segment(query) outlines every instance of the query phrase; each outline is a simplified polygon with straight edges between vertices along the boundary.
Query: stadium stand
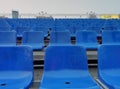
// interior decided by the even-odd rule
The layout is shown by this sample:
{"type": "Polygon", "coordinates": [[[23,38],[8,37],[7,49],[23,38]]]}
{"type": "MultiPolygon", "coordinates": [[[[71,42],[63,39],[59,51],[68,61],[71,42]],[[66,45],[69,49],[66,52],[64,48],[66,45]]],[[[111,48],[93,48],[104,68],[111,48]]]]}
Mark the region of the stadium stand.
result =
{"type": "Polygon", "coordinates": [[[120,60],[120,54],[119,56],[120,50],[120,45],[104,45],[100,46],[100,47],[98,51],[98,76],[101,81],[106,85],[107,85],[109,89],[119,89],[120,87],[120,74],[119,76],[120,72],[120,64],[119,66],[120,60]]]}
{"type": "Polygon", "coordinates": [[[27,45],[31,46],[33,50],[42,50],[44,46],[44,36],[43,32],[39,31],[35,31],[33,32],[24,32],[23,35],[22,41],[22,45],[27,45]]]}
{"type": "Polygon", "coordinates": [[[90,29],[88,29],[96,32],[98,37],[101,37],[102,33],[102,29],[105,22],[104,20],[100,19],[95,21],[94,22],[90,27],[93,27],[90,29]]]}
{"type": "Polygon", "coordinates": [[[86,54],[86,50],[81,46],[50,46],[46,49],[45,58],[45,64],[44,71],[41,83],[39,89],[100,89],[100,88],[95,82],[90,75],[88,71],[87,58],[86,54]]]}
{"type": "MultiPolygon", "coordinates": [[[[49,29],[52,29],[54,22],[55,21],[51,18],[43,18],[39,19],[33,18],[24,18],[16,19],[12,19],[6,18],[8,19],[5,19],[12,28],[13,30],[17,31],[17,35],[18,37],[22,37],[23,32],[25,31],[29,31],[33,30],[31,31],[36,30],[34,31],[38,30],[34,28],[40,28],[41,26],[42,29],[39,30],[43,30],[43,32],[47,32],[46,31],[45,29],[42,28],[48,28],[47,29],[49,32],[49,29]]],[[[46,34],[48,33],[45,33],[45,36],[48,36],[46,34]]]]}
{"type": "MultiPolygon", "coordinates": [[[[44,52],[45,54],[47,49],[47,52],[49,48],[51,51],[51,47],[55,47],[59,54],[59,56],[67,53],[68,55],[68,51],[61,53],[60,54],[61,50],[59,51],[58,49],[64,46],[65,47],[70,47],[71,51],[69,51],[71,54],[66,56],[67,58],[65,59],[69,59],[69,56],[72,56],[74,59],[74,55],[72,55],[72,51],[74,52],[77,48],[79,45],[82,49],[81,45],[82,46],[86,49],[90,49],[86,51],[88,59],[88,64],[84,64],[88,66],[89,66],[90,72],[95,80],[97,77],[97,50],[95,50],[99,47],[99,43],[106,44],[106,45],[110,44],[119,45],[120,40],[119,42],[120,36],[119,37],[120,27],[120,20],[118,19],[91,19],[83,18],[85,19],[79,18],[20,18],[14,19],[8,18],[2,19],[4,18],[0,18],[0,46],[6,47],[13,46],[20,45],[24,45],[31,46],[34,52],[34,69],[35,67],[34,74],[35,72],[34,79],[33,84],[31,89],[38,89],[40,83],[41,77],[41,75],[43,71],[44,63],[44,52]],[[40,32],[42,35],[37,36],[40,32]],[[35,43],[40,42],[37,44],[35,43]],[[48,46],[48,48],[45,47],[48,46]],[[71,48],[72,45],[73,48],[71,48]],[[82,34],[84,35],[79,35],[82,34]],[[97,42],[98,39],[98,43],[97,42]]],[[[64,83],[60,85],[64,86],[68,86],[67,89],[75,87],[80,87],[80,89],[84,89],[85,87],[88,89],[89,84],[93,85],[92,84],[96,86],[96,85],[89,74],[88,70],[84,70],[87,71],[87,75],[90,79],[90,83],[88,80],[87,83],[83,84],[82,79],[81,76],[86,75],[86,73],[80,72],[82,74],[72,72],[71,71],[68,75],[68,71],[64,71],[66,75],[64,76],[69,76],[69,78],[65,78],[65,82],[64,79],[60,79],[61,82],[56,82],[54,83],[64,83]],[[73,78],[72,73],[79,78],[80,76],[80,79],[75,79],[75,81],[77,80],[81,82],[79,85],[75,82],[77,84],[72,86],[72,82],[74,82],[73,78]],[[79,77],[78,74],[80,75],[79,77]]],[[[75,61],[71,59],[73,61],[69,62],[64,60],[69,65],[65,65],[64,62],[55,60],[53,65],[47,65],[47,68],[49,67],[48,66],[52,66],[51,69],[59,68],[58,66],[62,66],[63,70],[65,68],[74,68],[82,66],[81,63],[85,62],[83,61],[79,63],[81,55],[80,53],[81,52],[77,51],[76,52],[79,52],[79,62],[78,60],[79,66],[71,66],[74,65],[75,61]],[[57,66],[58,61],[62,63],[57,66]]],[[[117,78],[113,78],[113,82],[111,79],[112,82],[107,81],[112,84],[115,79],[115,84],[114,82],[113,86],[102,81],[104,83],[108,86],[112,87],[112,88],[117,86],[117,89],[119,89],[119,83],[117,83],[118,76],[117,78]]],[[[4,83],[0,81],[0,89],[3,89],[4,85],[6,88],[4,89],[8,89],[7,84],[9,83],[4,82],[4,83]]],[[[46,69],[42,75],[46,74],[45,77],[46,79],[46,75],[51,77],[53,75],[49,73],[48,74],[48,70],[46,72],[46,69]]],[[[45,83],[53,89],[52,85],[50,85],[52,83],[50,79],[47,83],[46,81],[48,80],[45,80],[45,83]],[[50,81],[49,85],[48,83],[50,81]]],[[[58,71],[58,75],[64,77],[60,71],[60,74],[58,71]]],[[[52,54],[54,58],[56,56],[50,52],[46,54],[52,54]]],[[[12,57],[13,55],[15,59],[16,55],[18,57],[16,54],[11,54],[12,57]]],[[[11,88],[18,89],[18,88],[13,86],[12,84],[11,88]]],[[[90,89],[98,89],[93,86],[93,88],[90,87],[90,89]]],[[[18,51],[14,51],[14,47],[12,48],[14,52],[19,53],[18,51]]],[[[115,63],[110,61],[111,64],[108,65],[112,65],[115,63]]],[[[45,55],[45,61],[51,57],[47,58],[46,57],[45,55]]],[[[28,80],[30,85],[30,83],[29,79],[25,79],[27,82],[28,80]]],[[[13,66],[17,66],[14,62],[15,65],[11,65],[13,66]]],[[[107,78],[110,76],[106,77],[106,74],[104,77],[107,78]]],[[[55,72],[57,76],[56,69],[55,71],[55,72]]],[[[23,54],[19,54],[19,56],[21,55],[23,54]]],[[[116,67],[113,69],[117,69],[116,67]]],[[[25,88],[21,88],[19,89],[23,89],[25,88]]],[[[119,51],[115,51],[118,52],[119,54],[119,51]]],[[[9,62],[8,60],[6,63],[9,62]]],[[[102,55],[101,52],[100,55],[102,55]]],[[[10,56],[9,55],[5,55],[8,56],[10,56]]],[[[101,83],[100,86],[102,86],[101,83]]],[[[56,88],[57,87],[53,88],[56,89],[56,88]]],[[[105,55],[104,53],[103,56],[105,55]]],[[[74,70],[69,70],[72,71],[74,70]]],[[[117,75],[116,71],[115,72],[117,75]]],[[[33,79],[33,74],[32,77],[33,79]]],[[[86,77],[84,78],[87,79],[86,77]]],[[[57,84],[55,85],[58,86],[57,84]]]]}
{"type": "Polygon", "coordinates": [[[0,19],[0,28],[3,29],[3,28],[9,30],[13,30],[17,31],[17,35],[18,37],[22,37],[22,33],[25,31],[23,30],[28,31],[32,31],[30,30],[35,31],[33,30],[38,31],[39,31],[39,30],[44,32],[44,36],[47,37],[48,35],[48,31],[52,29],[54,31],[69,30],[71,35],[71,37],[75,37],[77,32],[81,30],[91,30],[96,32],[97,34],[97,36],[101,36],[103,30],[119,30],[120,28],[119,23],[120,21],[116,19],[106,19],[108,20],[102,19],[82,19],[68,18],[62,19],[64,18],[59,19],[55,19],[55,20],[52,18],[42,18],[38,19],[32,18],[26,18],[12,19],[9,18],[5,19],[0,19]]]}
{"type": "Polygon", "coordinates": [[[33,78],[33,58],[32,49],[30,47],[20,46],[0,46],[0,89],[28,89],[30,86],[32,82],[33,78]]]}
{"type": "Polygon", "coordinates": [[[0,31],[0,46],[15,46],[16,44],[16,32],[14,31],[0,31]]]}
{"type": "Polygon", "coordinates": [[[89,50],[92,49],[90,50],[98,49],[97,35],[96,34],[94,31],[79,31],[78,33],[77,31],[76,38],[76,45],[84,46],[84,47],[89,50]]]}
{"type": "Polygon", "coordinates": [[[72,37],[76,36],[77,31],[84,30],[91,30],[96,32],[98,36],[101,36],[101,31],[103,24],[104,26],[105,20],[101,19],[55,19],[55,24],[53,25],[57,28],[55,30],[59,29],[61,26],[62,29],[66,29],[70,31],[72,37]]]}
{"type": "Polygon", "coordinates": [[[105,30],[118,30],[117,21],[116,19],[110,19],[106,20],[104,24],[102,29],[105,30]]]}
{"type": "Polygon", "coordinates": [[[52,45],[71,45],[71,39],[70,32],[68,31],[52,31],[50,35],[50,45],[49,43],[50,47],[52,45]]]}

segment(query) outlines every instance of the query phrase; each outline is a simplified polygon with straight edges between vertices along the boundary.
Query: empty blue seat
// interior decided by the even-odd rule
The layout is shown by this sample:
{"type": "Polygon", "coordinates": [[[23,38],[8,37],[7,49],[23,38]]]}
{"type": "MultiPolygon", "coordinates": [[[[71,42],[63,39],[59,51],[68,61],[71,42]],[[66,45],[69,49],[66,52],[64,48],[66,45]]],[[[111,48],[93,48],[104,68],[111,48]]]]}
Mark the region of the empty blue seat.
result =
{"type": "Polygon", "coordinates": [[[97,32],[96,33],[99,38],[100,36],[101,38],[102,32],[102,27],[100,26],[91,26],[87,28],[86,29],[86,30],[91,31],[97,32]]]}
{"type": "Polygon", "coordinates": [[[64,26],[53,26],[52,29],[52,31],[69,31],[69,29],[64,26]]]}
{"type": "Polygon", "coordinates": [[[96,32],[92,31],[79,31],[78,33],[77,31],[76,38],[76,45],[80,45],[85,47],[87,49],[93,50],[98,48],[97,37],[96,32]]]}
{"type": "Polygon", "coordinates": [[[28,89],[30,86],[32,82],[33,78],[33,58],[32,49],[30,47],[22,46],[0,46],[0,89],[28,89]]]}
{"type": "Polygon", "coordinates": [[[101,81],[102,82],[108,86],[109,88],[110,89],[120,89],[120,45],[101,45],[98,51],[98,76],[101,81]]]}
{"type": "Polygon", "coordinates": [[[87,58],[86,51],[83,47],[79,46],[48,46],[46,50],[45,57],[44,70],[41,82],[40,87],[39,89],[100,89],[98,85],[95,82],[90,75],[89,71],[88,70],[87,58]]]}
{"type": "Polygon", "coordinates": [[[26,31],[30,31],[30,28],[28,27],[16,27],[16,29],[15,29],[17,33],[17,37],[22,37],[24,32],[26,31]]]}
{"type": "Polygon", "coordinates": [[[33,26],[32,31],[42,31],[44,33],[44,37],[47,37],[48,35],[49,28],[44,26],[45,27],[34,27],[33,26]]]}
{"type": "Polygon", "coordinates": [[[53,27],[53,31],[69,31],[70,32],[70,36],[73,37],[75,36],[76,32],[81,28],[79,26],[79,29],[76,27],[69,27],[71,26],[67,27],[66,28],[63,24],[63,26],[57,26],[53,27]]]}
{"type": "Polygon", "coordinates": [[[71,37],[75,37],[77,32],[80,28],[79,29],[75,29],[77,28],[73,26],[74,27],[70,26],[69,27],[65,27],[69,30],[71,37]]]}
{"type": "Polygon", "coordinates": [[[50,35],[50,45],[71,45],[71,41],[70,32],[68,31],[52,31],[50,35]]]}
{"type": "Polygon", "coordinates": [[[32,46],[33,50],[42,50],[44,46],[44,36],[43,32],[39,31],[34,31],[32,32],[24,32],[23,35],[22,41],[22,45],[27,45],[32,46]]]}
{"type": "Polygon", "coordinates": [[[103,31],[102,36],[102,44],[120,44],[120,31],[103,31]]]}
{"type": "Polygon", "coordinates": [[[8,46],[12,45],[10,46],[16,45],[16,32],[14,31],[0,31],[0,46],[7,46],[10,45],[8,46]]]}

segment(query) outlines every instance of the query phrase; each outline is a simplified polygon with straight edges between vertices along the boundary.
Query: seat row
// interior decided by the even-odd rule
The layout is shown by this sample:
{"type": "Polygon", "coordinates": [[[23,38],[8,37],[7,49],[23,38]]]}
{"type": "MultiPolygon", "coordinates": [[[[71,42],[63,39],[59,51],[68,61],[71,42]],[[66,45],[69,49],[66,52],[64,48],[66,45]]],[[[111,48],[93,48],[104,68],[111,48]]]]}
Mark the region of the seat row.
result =
{"type": "MultiPolygon", "coordinates": [[[[96,33],[92,31],[87,31],[88,30],[84,31],[78,31],[76,34],[75,40],[75,44],[74,45],[84,46],[86,49],[90,50],[94,50],[98,49],[101,44],[99,44],[97,39],[97,35],[96,33]]],[[[52,31],[50,35],[50,41],[49,45],[72,45],[74,44],[71,44],[71,40],[70,33],[69,31],[52,31]]],[[[102,34],[102,44],[120,44],[120,31],[113,31],[107,30],[109,31],[103,31],[102,34]]]]}
{"type": "Polygon", "coordinates": [[[97,36],[101,36],[101,32],[104,30],[119,30],[120,28],[119,24],[119,20],[115,19],[107,19],[109,20],[101,19],[55,19],[55,26],[54,24],[55,28],[51,30],[56,30],[56,31],[60,30],[58,31],[64,30],[62,31],[67,30],[69,30],[71,34],[71,36],[75,36],[77,32],[77,31],[84,30],[93,31],[97,33],[97,36]]]}
{"type": "MultiPolygon", "coordinates": [[[[91,76],[88,70],[88,68],[87,57],[85,48],[82,46],[48,46],[45,53],[44,66],[44,70],[41,82],[40,87],[39,89],[100,89],[100,87],[91,76]]],[[[0,46],[0,89],[29,89],[30,85],[32,84],[34,71],[33,68],[33,51],[31,47],[27,46],[0,46]]],[[[98,77],[100,81],[104,84],[110,89],[119,89],[120,87],[120,64],[119,66],[120,59],[120,54],[119,56],[120,50],[120,45],[101,45],[98,50],[98,77]]]]}
{"type": "Polygon", "coordinates": [[[46,18],[38,19],[32,18],[28,19],[24,18],[18,19],[13,19],[8,18],[4,19],[0,19],[0,31],[16,31],[18,39],[20,36],[20,39],[23,35],[23,32],[26,31],[43,31],[44,32],[44,36],[47,37],[48,36],[48,32],[50,28],[52,28],[54,21],[52,18],[46,18]]]}
{"type": "MultiPolygon", "coordinates": [[[[45,56],[44,70],[41,82],[40,87],[39,89],[101,89],[101,88],[95,81],[91,76],[88,70],[87,57],[85,48],[82,46],[50,46],[46,49],[45,56]]],[[[98,54],[98,79],[110,89],[120,89],[120,64],[119,66],[120,58],[120,54],[119,56],[120,50],[120,45],[102,45],[99,47],[98,54]]]]}
{"type": "Polygon", "coordinates": [[[77,31],[85,30],[89,30],[93,31],[97,33],[97,36],[101,36],[101,32],[104,30],[119,30],[120,28],[120,20],[118,19],[106,19],[108,20],[102,19],[76,19],[74,18],[70,19],[66,18],[64,19],[60,18],[62,19],[45,18],[41,18],[37,19],[33,18],[27,18],[29,19],[24,18],[14,19],[7,18],[5,19],[0,19],[0,31],[16,31],[17,33],[17,37],[21,37],[23,36],[23,32],[26,31],[42,31],[44,32],[44,36],[47,37],[48,35],[48,31],[52,30],[53,31],[63,31],[67,30],[70,31],[71,37],[76,36],[74,35],[78,32],[77,31]]]}
{"type": "MultiPolygon", "coordinates": [[[[91,31],[79,31],[78,33],[77,31],[76,38],[76,44],[74,45],[79,45],[83,46],[87,49],[93,49],[91,50],[98,49],[99,45],[97,41],[97,37],[95,32],[91,31]]],[[[33,32],[24,32],[23,35],[22,41],[22,45],[28,45],[33,46],[31,47],[35,50],[42,50],[44,47],[44,36],[43,32],[39,31],[33,32]]],[[[70,32],[66,31],[52,31],[50,34],[50,41],[49,45],[72,45],[71,42],[70,32]]],[[[102,44],[119,44],[120,42],[120,31],[104,31],[102,34],[102,44]]],[[[0,32],[0,45],[16,45],[16,32],[14,31],[10,32],[0,32]]]]}
{"type": "MultiPolygon", "coordinates": [[[[22,44],[20,45],[26,45],[33,46],[31,47],[35,50],[39,50],[43,49],[44,45],[44,33],[42,32],[36,31],[38,32],[24,32],[22,40],[22,44]]],[[[0,45],[5,46],[5,45],[8,46],[13,46],[17,45],[17,44],[16,40],[17,42],[16,33],[15,31],[9,31],[7,32],[3,31],[1,32],[0,33],[0,45]]]]}

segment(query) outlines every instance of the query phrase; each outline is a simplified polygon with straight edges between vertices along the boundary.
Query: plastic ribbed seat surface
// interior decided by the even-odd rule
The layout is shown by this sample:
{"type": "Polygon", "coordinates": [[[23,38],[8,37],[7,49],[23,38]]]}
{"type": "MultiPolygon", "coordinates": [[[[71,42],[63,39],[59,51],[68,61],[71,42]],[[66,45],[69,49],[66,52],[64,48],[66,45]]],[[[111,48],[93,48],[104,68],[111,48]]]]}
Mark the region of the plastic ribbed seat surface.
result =
{"type": "Polygon", "coordinates": [[[45,64],[43,76],[41,81],[40,88],[38,89],[100,89],[100,88],[95,82],[90,75],[89,70],[88,72],[88,67],[87,60],[86,51],[83,47],[79,46],[50,46],[46,49],[45,58],[45,64]]]}
{"type": "Polygon", "coordinates": [[[25,89],[29,88],[32,82],[33,78],[33,58],[32,49],[30,47],[22,46],[13,46],[1,47],[0,45],[0,89],[25,89]]]}

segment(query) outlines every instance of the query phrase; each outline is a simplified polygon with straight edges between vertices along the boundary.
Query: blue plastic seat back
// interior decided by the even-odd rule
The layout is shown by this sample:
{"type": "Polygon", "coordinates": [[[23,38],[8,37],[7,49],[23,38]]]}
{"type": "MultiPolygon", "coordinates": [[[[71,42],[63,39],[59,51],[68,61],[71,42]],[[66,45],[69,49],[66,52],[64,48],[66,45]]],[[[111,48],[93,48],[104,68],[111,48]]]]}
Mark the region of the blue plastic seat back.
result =
{"type": "Polygon", "coordinates": [[[30,28],[28,27],[16,27],[17,37],[22,37],[24,32],[26,31],[30,31],[30,28]]]}
{"type": "Polygon", "coordinates": [[[120,43],[120,31],[103,31],[102,36],[102,44],[112,44],[110,43],[115,44],[120,43]]]}
{"type": "Polygon", "coordinates": [[[99,70],[107,69],[111,69],[111,71],[114,69],[120,69],[120,45],[102,45],[99,47],[98,54],[98,66],[99,70]]]}
{"type": "Polygon", "coordinates": [[[33,58],[32,49],[30,47],[24,46],[9,46],[11,47],[7,46],[2,47],[4,46],[0,47],[0,56],[1,54],[0,59],[0,71],[33,71],[33,58]]]}
{"type": "Polygon", "coordinates": [[[44,36],[48,36],[48,34],[49,28],[44,26],[45,27],[39,27],[41,26],[37,27],[33,27],[33,29],[31,30],[36,31],[42,31],[44,34],[44,36]]]}
{"type": "Polygon", "coordinates": [[[93,31],[97,33],[97,36],[101,36],[102,34],[102,27],[98,26],[91,26],[89,27],[85,30],[92,31],[93,31]]]}
{"type": "Polygon", "coordinates": [[[71,44],[70,32],[68,31],[52,31],[50,35],[50,44],[71,44]]]}
{"type": "Polygon", "coordinates": [[[13,45],[16,45],[16,32],[14,31],[1,31],[0,34],[0,45],[11,45],[9,44],[13,45]]]}
{"type": "Polygon", "coordinates": [[[22,43],[29,43],[27,44],[32,43],[44,43],[44,36],[43,32],[39,31],[34,31],[32,32],[24,32],[23,34],[22,43]]]}
{"type": "Polygon", "coordinates": [[[52,31],[69,31],[68,27],[67,29],[64,25],[62,26],[53,26],[52,31]]]}
{"type": "Polygon", "coordinates": [[[75,36],[76,31],[77,31],[75,27],[65,27],[64,25],[62,26],[57,26],[53,27],[53,31],[69,31],[71,36],[75,36]]]}
{"type": "Polygon", "coordinates": [[[69,31],[71,36],[74,37],[75,36],[77,31],[76,27],[72,26],[68,26],[70,27],[67,27],[68,31],[69,31]]]}
{"type": "Polygon", "coordinates": [[[46,49],[45,58],[45,65],[44,63],[45,67],[45,71],[60,70],[68,69],[72,70],[72,69],[76,70],[79,69],[84,70],[88,69],[87,64],[87,60],[86,51],[83,47],[79,46],[50,46],[46,49]]]}
{"type": "Polygon", "coordinates": [[[103,44],[105,45],[100,46],[98,52],[98,76],[101,81],[108,87],[110,88],[108,89],[118,89],[120,88],[120,84],[119,79],[120,81],[120,74],[119,76],[120,72],[120,53],[119,55],[120,51],[120,44],[116,44],[112,45],[106,44],[107,45],[103,44]]]}
{"type": "Polygon", "coordinates": [[[80,44],[89,43],[96,43],[97,45],[97,36],[95,32],[91,31],[79,31],[78,33],[77,31],[76,38],[76,44],[80,44]]]}

